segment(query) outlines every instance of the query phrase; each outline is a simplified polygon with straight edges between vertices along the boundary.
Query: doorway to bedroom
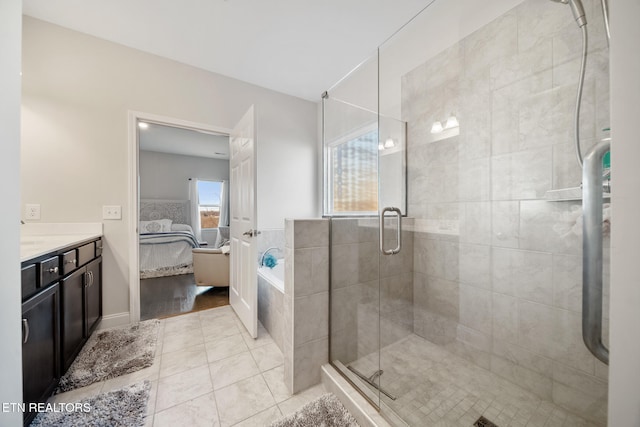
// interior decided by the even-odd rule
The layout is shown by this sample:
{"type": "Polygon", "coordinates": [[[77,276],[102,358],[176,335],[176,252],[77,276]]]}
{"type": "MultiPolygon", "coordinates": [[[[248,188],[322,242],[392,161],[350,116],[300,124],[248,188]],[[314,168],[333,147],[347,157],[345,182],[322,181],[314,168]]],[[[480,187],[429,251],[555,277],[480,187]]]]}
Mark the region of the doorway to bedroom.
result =
{"type": "Polygon", "coordinates": [[[229,256],[226,252],[229,236],[229,134],[201,127],[187,126],[138,118],[136,124],[138,147],[138,259],[140,320],[168,317],[229,304],[229,256]]]}

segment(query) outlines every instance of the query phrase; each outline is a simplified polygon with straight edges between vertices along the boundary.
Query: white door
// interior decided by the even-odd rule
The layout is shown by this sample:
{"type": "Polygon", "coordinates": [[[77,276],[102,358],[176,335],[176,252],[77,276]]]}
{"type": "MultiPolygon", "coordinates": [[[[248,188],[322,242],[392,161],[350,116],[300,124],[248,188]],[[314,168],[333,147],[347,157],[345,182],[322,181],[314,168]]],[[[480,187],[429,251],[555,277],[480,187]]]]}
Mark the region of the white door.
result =
{"type": "Polygon", "coordinates": [[[253,105],[234,128],[230,136],[230,207],[230,239],[231,243],[230,258],[231,267],[230,276],[230,304],[252,337],[257,338],[257,253],[255,237],[256,233],[256,192],[255,143],[256,139],[254,110],[253,105]]]}

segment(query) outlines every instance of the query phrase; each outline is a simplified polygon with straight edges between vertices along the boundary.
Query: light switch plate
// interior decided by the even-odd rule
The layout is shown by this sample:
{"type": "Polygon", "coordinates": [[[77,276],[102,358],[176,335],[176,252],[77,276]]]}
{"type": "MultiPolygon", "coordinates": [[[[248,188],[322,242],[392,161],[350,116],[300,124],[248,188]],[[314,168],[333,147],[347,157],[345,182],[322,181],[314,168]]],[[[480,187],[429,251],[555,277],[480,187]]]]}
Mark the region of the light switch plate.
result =
{"type": "Polygon", "coordinates": [[[119,205],[106,205],[104,206],[103,207],[103,219],[116,220],[121,220],[122,216],[121,213],[121,206],[119,205]]]}
{"type": "Polygon", "coordinates": [[[41,216],[41,213],[40,204],[26,204],[25,209],[25,218],[29,220],[40,220],[41,216]]]}

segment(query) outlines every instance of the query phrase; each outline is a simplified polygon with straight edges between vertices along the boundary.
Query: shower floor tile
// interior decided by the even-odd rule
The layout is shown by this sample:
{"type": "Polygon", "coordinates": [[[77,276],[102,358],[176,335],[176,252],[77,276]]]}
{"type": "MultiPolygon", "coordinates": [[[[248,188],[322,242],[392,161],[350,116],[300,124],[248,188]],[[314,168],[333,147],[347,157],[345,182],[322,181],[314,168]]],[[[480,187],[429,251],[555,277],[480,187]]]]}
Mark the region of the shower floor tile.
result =
{"type": "MultiPolygon", "coordinates": [[[[397,398],[392,400],[381,393],[382,402],[392,410],[410,426],[459,427],[471,427],[482,416],[500,427],[603,427],[568,412],[551,402],[546,401],[489,371],[478,366],[412,333],[407,337],[381,350],[380,355],[373,353],[349,364],[366,376],[378,370],[378,359],[384,373],[380,378],[382,388],[397,398]]],[[[368,386],[376,395],[377,390],[368,386]]]]}

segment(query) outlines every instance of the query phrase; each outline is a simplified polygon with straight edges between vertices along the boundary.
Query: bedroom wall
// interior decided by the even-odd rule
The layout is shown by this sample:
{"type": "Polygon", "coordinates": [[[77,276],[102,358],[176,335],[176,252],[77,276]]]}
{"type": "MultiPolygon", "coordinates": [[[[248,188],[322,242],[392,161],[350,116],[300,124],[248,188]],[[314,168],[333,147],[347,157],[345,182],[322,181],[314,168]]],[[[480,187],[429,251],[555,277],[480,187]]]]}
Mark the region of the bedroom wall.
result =
{"type": "MultiPolygon", "coordinates": [[[[21,354],[21,308],[20,304],[21,296],[19,265],[20,261],[19,252],[20,217],[19,208],[20,199],[18,182],[19,178],[20,104],[20,59],[21,25],[20,16],[22,8],[20,0],[3,0],[0,4],[0,95],[0,142],[0,179],[4,184],[0,191],[0,196],[4,206],[0,218],[0,234],[3,240],[0,248],[0,344],[0,403],[17,403],[22,401],[21,354]]],[[[0,426],[22,426],[22,414],[18,412],[10,412],[0,411],[0,426]]]]}
{"type": "Polygon", "coordinates": [[[307,217],[317,215],[315,155],[317,140],[316,104],[99,39],[25,16],[23,21],[22,184],[22,203],[40,203],[42,222],[101,222],[102,205],[122,205],[123,221],[104,221],[105,244],[104,261],[104,315],[114,321],[128,322],[129,300],[128,171],[128,142],[127,113],[132,110],[231,129],[253,103],[256,107],[258,136],[258,228],[282,228],[284,216],[307,217]]]}
{"type": "MultiPolygon", "coordinates": [[[[189,196],[188,178],[196,178],[201,180],[218,181],[229,180],[229,161],[219,159],[172,154],[141,150],[139,154],[140,198],[145,199],[160,199],[187,200],[189,196]]],[[[201,232],[202,240],[206,241],[210,246],[214,245],[217,235],[217,229],[207,230],[201,232]]]]}
{"type": "Polygon", "coordinates": [[[178,199],[185,200],[189,198],[188,178],[196,178],[201,180],[220,181],[229,179],[229,161],[218,159],[171,154],[149,151],[140,151],[139,161],[140,183],[140,197],[156,199],[178,199]]]}

